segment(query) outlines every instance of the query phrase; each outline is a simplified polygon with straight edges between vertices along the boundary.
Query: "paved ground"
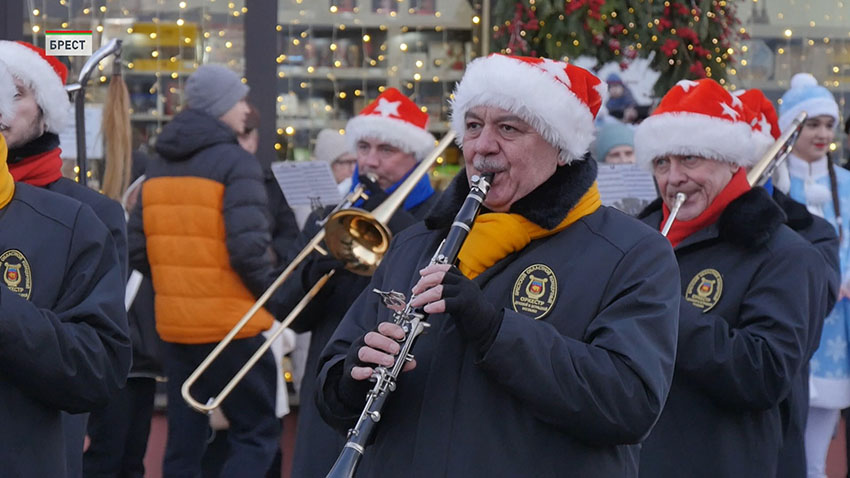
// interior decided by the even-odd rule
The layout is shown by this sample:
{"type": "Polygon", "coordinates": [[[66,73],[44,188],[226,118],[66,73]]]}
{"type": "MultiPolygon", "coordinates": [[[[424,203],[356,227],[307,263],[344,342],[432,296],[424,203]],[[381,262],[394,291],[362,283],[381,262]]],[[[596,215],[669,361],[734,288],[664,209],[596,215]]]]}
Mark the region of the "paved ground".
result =
{"type": "MultiPolygon", "coordinates": [[[[163,414],[157,413],[153,419],[147,454],[145,459],[146,473],[146,478],[161,478],[161,463],[164,451],[166,432],[166,420],[163,414]]],[[[845,454],[845,439],[844,424],[842,420],[830,447],[827,472],[829,478],[847,478],[847,462],[845,454]]],[[[291,452],[293,448],[296,422],[295,413],[291,413],[284,419],[284,436],[282,442],[284,461],[282,478],[290,478],[289,471],[291,463],[291,452]]]]}

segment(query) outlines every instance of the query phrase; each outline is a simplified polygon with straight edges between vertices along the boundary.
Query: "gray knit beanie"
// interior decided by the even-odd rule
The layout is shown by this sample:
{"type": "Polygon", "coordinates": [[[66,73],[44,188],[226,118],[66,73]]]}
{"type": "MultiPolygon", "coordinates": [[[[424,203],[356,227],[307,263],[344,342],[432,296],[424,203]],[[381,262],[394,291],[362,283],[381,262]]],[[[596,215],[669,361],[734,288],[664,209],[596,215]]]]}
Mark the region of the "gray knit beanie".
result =
{"type": "Polygon", "coordinates": [[[240,77],[231,70],[223,66],[214,64],[206,64],[199,67],[188,79],[185,86],[186,101],[189,108],[205,112],[211,116],[218,118],[227,112],[238,102],[246,97],[250,88],[242,82],[240,77]]]}

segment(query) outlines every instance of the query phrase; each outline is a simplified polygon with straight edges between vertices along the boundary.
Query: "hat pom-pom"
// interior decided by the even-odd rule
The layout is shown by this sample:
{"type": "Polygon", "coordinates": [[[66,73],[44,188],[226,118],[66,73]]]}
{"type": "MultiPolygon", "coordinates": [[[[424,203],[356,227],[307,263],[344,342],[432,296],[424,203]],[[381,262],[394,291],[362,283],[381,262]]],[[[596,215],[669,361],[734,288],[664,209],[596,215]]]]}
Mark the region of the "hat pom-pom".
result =
{"type": "Polygon", "coordinates": [[[817,86],[817,81],[815,77],[809,73],[798,73],[793,76],[790,83],[790,86],[792,89],[797,88],[801,88],[817,86]]]}

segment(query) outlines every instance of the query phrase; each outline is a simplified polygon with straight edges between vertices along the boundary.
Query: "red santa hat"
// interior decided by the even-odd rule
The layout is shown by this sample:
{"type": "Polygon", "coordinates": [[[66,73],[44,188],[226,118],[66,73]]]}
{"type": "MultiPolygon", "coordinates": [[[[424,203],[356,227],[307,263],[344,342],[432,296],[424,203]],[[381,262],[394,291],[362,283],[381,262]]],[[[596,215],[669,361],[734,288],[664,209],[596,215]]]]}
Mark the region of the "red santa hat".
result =
{"type": "Polygon", "coordinates": [[[451,121],[461,147],[465,131],[465,115],[471,109],[478,106],[493,106],[512,112],[528,123],[548,142],[561,150],[561,163],[583,158],[594,138],[595,131],[594,120],[607,94],[607,85],[587,70],[562,62],[548,59],[492,54],[471,62],[453,94],[451,121]]]}
{"type": "Polygon", "coordinates": [[[638,164],[650,169],[653,159],[667,155],[693,155],[731,163],[746,167],[758,161],[762,146],[753,141],[755,114],[738,96],[732,95],[713,79],[703,79],[698,81],[684,80],[677,83],[662,99],[655,111],[637,127],[635,134],[635,151],[638,164]]]}
{"type": "Polygon", "coordinates": [[[433,135],[427,131],[428,114],[424,112],[412,101],[395,88],[388,88],[363,110],[347,122],[345,136],[351,152],[357,151],[356,145],[362,138],[370,138],[385,142],[415,156],[417,160],[423,159],[435,146],[436,141],[433,135]]]}
{"type": "Polygon", "coordinates": [[[754,161],[758,161],[776,141],[782,133],[778,123],[778,114],[771,101],[765,96],[763,92],[757,89],[751,89],[747,90],[736,90],[733,95],[739,97],[751,114],[750,124],[752,128],[752,140],[756,146],[755,156],[754,161]]]}
{"type": "Polygon", "coordinates": [[[25,42],[0,41],[0,61],[4,62],[12,76],[20,81],[33,90],[36,101],[43,113],[47,131],[58,134],[65,128],[70,118],[71,107],[68,95],[64,88],[68,72],[66,66],[55,57],[46,55],[45,50],[25,42]]]}
{"type": "Polygon", "coordinates": [[[0,124],[9,124],[14,113],[14,99],[16,92],[14,82],[5,64],[0,60],[0,124]]]}

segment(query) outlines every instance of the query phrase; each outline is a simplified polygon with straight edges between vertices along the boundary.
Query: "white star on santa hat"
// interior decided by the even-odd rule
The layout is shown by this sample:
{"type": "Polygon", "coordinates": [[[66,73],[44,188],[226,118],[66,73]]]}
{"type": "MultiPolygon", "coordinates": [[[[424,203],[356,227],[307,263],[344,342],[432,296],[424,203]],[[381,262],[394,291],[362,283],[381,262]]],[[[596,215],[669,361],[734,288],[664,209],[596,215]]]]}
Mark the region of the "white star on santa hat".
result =
{"type": "Polygon", "coordinates": [[[729,115],[733,120],[737,120],[739,115],[739,112],[726,103],[722,101],[719,103],[723,110],[722,114],[727,115],[729,115]]]}
{"type": "Polygon", "coordinates": [[[739,97],[735,95],[732,95],[732,106],[740,108],[744,107],[743,106],[743,104],[739,97]]]}
{"type": "Polygon", "coordinates": [[[680,86],[684,91],[686,93],[693,87],[697,86],[699,83],[695,81],[689,80],[679,80],[681,81],[677,82],[677,86],[680,86]]]}
{"type": "Polygon", "coordinates": [[[398,110],[401,104],[401,101],[397,101],[391,102],[383,98],[379,98],[379,105],[374,109],[384,117],[393,116],[399,117],[398,110]]]}
{"type": "Polygon", "coordinates": [[[538,65],[539,67],[551,74],[560,80],[564,85],[570,86],[571,84],[570,80],[565,70],[566,65],[564,63],[556,61],[549,59],[544,59],[544,61],[538,65]]]}
{"type": "Polygon", "coordinates": [[[770,123],[764,114],[761,114],[761,119],[758,124],[760,125],[761,131],[767,134],[772,134],[772,128],[770,123]]]}

